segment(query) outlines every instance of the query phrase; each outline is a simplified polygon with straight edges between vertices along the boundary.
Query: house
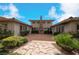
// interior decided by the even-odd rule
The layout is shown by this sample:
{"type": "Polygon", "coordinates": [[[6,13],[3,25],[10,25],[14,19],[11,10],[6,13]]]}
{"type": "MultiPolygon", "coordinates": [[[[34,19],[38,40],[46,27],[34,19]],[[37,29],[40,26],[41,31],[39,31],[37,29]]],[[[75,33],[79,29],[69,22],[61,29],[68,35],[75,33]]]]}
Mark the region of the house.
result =
{"type": "Polygon", "coordinates": [[[30,31],[31,30],[31,26],[24,23],[14,18],[10,18],[0,17],[0,30],[8,30],[12,32],[14,36],[15,35],[20,35],[20,32],[25,30],[29,30],[30,31]]]}
{"type": "Polygon", "coordinates": [[[52,27],[52,21],[54,20],[44,20],[43,21],[42,16],[40,16],[40,20],[30,20],[30,21],[32,25],[32,30],[36,30],[40,33],[44,33],[44,31],[50,29],[51,25],[52,27]]]}
{"type": "Polygon", "coordinates": [[[69,17],[69,18],[62,21],[55,25],[51,26],[52,30],[52,32],[53,34],[58,33],[64,33],[62,32],[66,33],[70,33],[74,34],[79,32],[79,17],[69,17]]]}

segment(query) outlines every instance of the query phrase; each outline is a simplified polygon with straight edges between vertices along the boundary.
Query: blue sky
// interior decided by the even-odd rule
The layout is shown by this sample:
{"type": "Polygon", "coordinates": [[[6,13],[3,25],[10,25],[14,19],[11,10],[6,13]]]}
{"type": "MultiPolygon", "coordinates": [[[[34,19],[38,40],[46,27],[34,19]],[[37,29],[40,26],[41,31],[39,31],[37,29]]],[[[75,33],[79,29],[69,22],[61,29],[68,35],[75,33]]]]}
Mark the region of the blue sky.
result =
{"type": "Polygon", "coordinates": [[[30,24],[29,19],[38,20],[39,20],[39,17],[42,16],[43,16],[43,19],[48,20],[48,19],[55,20],[54,24],[55,23],[56,23],[62,20],[71,16],[79,16],[78,12],[79,10],[78,5],[79,7],[79,4],[68,4],[54,3],[0,3],[0,16],[9,17],[14,17],[23,22],[26,22],[24,23],[30,24]],[[73,8],[74,6],[75,8],[76,9],[73,8]]]}

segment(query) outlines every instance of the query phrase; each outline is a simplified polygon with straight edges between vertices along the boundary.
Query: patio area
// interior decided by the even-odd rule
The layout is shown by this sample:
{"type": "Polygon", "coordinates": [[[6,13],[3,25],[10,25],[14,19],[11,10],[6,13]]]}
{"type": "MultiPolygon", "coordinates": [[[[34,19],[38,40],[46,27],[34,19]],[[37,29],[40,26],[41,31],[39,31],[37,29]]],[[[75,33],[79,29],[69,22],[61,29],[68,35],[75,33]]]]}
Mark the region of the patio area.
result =
{"type": "Polygon", "coordinates": [[[31,34],[27,36],[27,37],[29,41],[29,42],[19,48],[15,49],[14,52],[14,53],[18,53],[22,55],[64,55],[64,52],[60,50],[62,49],[58,48],[58,45],[57,47],[56,43],[51,35],[43,34],[31,34]]]}

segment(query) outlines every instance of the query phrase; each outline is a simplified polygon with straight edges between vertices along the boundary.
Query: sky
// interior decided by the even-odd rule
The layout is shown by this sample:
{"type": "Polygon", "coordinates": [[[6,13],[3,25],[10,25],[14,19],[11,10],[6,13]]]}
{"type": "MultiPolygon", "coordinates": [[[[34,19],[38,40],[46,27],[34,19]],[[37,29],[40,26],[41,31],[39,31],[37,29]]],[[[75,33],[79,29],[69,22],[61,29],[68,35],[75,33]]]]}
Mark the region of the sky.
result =
{"type": "Polygon", "coordinates": [[[28,21],[31,19],[34,20],[39,20],[41,15],[43,18],[43,20],[54,20],[53,24],[54,23],[55,24],[67,18],[72,16],[73,17],[78,17],[79,15],[78,11],[79,13],[79,4],[77,3],[0,3],[0,16],[6,17],[9,18],[15,17],[17,19],[25,23],[30,24],[32,24],[28,21]]]}

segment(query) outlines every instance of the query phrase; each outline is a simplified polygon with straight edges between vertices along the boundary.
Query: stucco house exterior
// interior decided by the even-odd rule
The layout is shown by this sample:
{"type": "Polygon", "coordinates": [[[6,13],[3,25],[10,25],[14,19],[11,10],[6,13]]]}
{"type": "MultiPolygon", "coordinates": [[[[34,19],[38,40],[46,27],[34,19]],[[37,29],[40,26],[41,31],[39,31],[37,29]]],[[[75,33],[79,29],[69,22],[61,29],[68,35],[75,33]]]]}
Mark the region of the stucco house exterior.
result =
{"type": "Polygon", "coordinates": [[[79,32],[79,17],[69,17],[69,18],[62,21],[57,24],[53,25],[52,26],[52,21],[54,20],[42,20],[42,16],[41,15],[40,20],[30,20],[30,21],[32,24],[33,25],[29,25],[22,22],[14,18],[10,18],[0,17],[0,30],[10,30],[13,34],[14,35],[20,35],[21,31],[28,30],[26,31],[31,31],[28,33],[31,33],[32,30],[38,30],[40,34],[41,33],[44,33],[44,31],[50,29],[51,27],[53,35],[55,33],[61,33],[65,32],[66,33],[70,33],[74,34],[79,32]]]}
{"type": "Polygon", "coordinates": [[[69,18],[62,21],[55,25],[51,26],[53,35],[55,33],[64,33],[62,32],[66,33],[70,33],[74,34],[79,32],[79,17],[69,17],[69,18]]]}
{"type": "Polygon", "coordinates": [[[10,30],[13,34],[14,35],[20,35],[20,32],[24,30],[29,30],[30,31],[31,30],[31,26],[24,23],[14,18],[10,18],[0,17],[0,30],[10,30]]]}
{"type": "Polygon", "coordinates": [[[43,20],[42,17],[41,15],[39,20],[33,20],[31,19],[30,21],[32,25],[32,30],[38,30],[40,34],[41,33],[42,33],[46,30],[50,29],[51,25],[52,27],[52,21],[54,20],[43,20]]]}

